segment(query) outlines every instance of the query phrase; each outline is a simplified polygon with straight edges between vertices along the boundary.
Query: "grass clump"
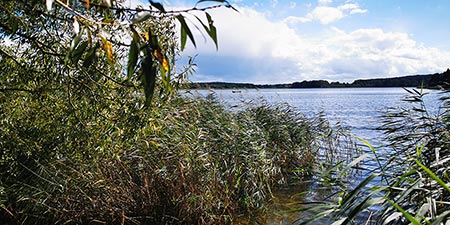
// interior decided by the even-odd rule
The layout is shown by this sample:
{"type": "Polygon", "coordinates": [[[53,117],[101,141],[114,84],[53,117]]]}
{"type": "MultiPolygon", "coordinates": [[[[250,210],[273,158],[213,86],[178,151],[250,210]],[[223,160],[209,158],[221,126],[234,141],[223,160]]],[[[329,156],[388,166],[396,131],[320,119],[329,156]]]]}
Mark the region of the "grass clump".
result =
{"type": "Polygon", "coordinates": [[[271,196],[271,188],[276,184],[286,182],[297,167],[309,172],[321,151],[321,143],[333,143],[330,127],[321,119],[308,119],[288,106],[263,104],[247,108],[237,112],[228,111],[213,98],[185,98],[177,97],[163,104],[144,110],[141,102],[133,93],[117,91],[107,93],[121,97],[104,102],[98,102],[83,97],[69,101],[64,98],[64,92],[44,93],[15,92],[8,95],[0,94],[0,148],[2,152],[0,160],[0,220],[9,223],[31,224],[54,223],[84,224],[91,223],[124,224],[202,224],[231,223],[235,215],[242,214],[247,215],[264,209],[264,205],[271,196]]]}

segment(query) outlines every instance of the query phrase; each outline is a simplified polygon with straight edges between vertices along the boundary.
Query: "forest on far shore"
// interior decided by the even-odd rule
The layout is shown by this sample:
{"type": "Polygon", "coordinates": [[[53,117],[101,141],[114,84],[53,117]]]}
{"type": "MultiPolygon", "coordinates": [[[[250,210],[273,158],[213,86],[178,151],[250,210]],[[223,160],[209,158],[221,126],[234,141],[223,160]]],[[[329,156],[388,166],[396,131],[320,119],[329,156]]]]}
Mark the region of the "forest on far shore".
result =
{"type": "Polygon", "coordinates": [[[211,82],[191,83],[187,84],[187,89],[203,89],[207,88],[218,89],[253,88],[338,88],[361,87],[420,87],[437,89],[435,88],[442,88],[449,89],[450,77],[450,69],[444,72],[426,75],[413,75],[400,77],[388,78],[362,79],[355,80],[351,83],[331,82],[324,80],[317,80],[297,82],[286,84],[262,84],[240,83],[216,82],[211,82]]]}

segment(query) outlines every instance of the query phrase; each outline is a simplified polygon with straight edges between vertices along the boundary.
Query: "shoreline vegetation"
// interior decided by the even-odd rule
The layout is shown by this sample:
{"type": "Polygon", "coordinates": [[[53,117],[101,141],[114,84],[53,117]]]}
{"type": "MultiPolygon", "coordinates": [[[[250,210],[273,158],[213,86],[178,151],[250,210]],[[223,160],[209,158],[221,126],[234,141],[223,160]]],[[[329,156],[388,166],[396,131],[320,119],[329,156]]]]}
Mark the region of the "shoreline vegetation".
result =
{"type": "Polygon", "coordinates": [[[98,223],[117,224],[205,224],[232,223],[235,216],[251,218],[264,211],[272,195],[271,191],[275,186],[288,183],[294,176],[298,179],[305,179],[311,175],[314,167],[327,157],[333,161],[338,154],[346,155],[352,145],[345,133],[332,129],[323,117],[308,118],[286,104],[270,105],[262,103],[258,106],[252,105],[238,112],[228,111],[213,98],[176,98],[162,106],[142,112],[133,100],[121,106],[124,113],[114,121],[104,120],[101,115],[95,112],[84,118],[82,126],[73,114],[68,116],[65,112],[69,103],[46,101],[39,103],[39,97],[29,93],[17,93],[2,97],[0,146],[4,149],[0,162],[0,220],[7,224],[54,224],[59,223],[82,224],[98,223]],[[16,105],[28,105],[23,110],[16,105]]]}
{"type": "Polygon", "coordinates": [[[414,75],[390,78],[361,79],[353,81],[352,83],[331,82],[324,80],[317,80],[297,82],[286,84],[262,84],[242,83],[220,82],[196,82],[185,84],[184,88],[189,89],[267,89],[298,88],[349,88],[372,87],[421,87],[429,89],[438,89],[443,88],[448,89],[450,81],[450,71],[448,68],[446,72],[427,75],[414,75]]]}

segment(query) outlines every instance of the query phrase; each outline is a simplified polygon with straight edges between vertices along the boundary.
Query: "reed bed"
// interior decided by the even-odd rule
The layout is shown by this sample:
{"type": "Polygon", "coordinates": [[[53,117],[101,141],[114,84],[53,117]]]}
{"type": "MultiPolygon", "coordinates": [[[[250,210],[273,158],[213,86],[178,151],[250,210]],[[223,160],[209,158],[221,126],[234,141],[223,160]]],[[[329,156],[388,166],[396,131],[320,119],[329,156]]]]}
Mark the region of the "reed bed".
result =
{"type": "Polygon", "coordinates": [[[287,105],[270,105],[266,103],[246,107],[235,112],[227,110],[213,98],[187,98],[177,97],[161,105],[143,109],[140,101],[129,96],[100,104],[82,98],[77,100],[77,110],[65,99],[53,95],[37,96],[32,93],[16,93],[1,98],[0,121],[0,148],[2,152],[0,159],[0,220],[8,224],[220,224],[233,223],[235,216],[248,217],[264,211],[266,204],[272,196],[271,188],[281,183],[286,183],[295,172],[298,176],[308,176],[324,150],[324,142],[329,146],[329,151],[336,149],[338,137],[323,118],[307,118],[287,105]]]}

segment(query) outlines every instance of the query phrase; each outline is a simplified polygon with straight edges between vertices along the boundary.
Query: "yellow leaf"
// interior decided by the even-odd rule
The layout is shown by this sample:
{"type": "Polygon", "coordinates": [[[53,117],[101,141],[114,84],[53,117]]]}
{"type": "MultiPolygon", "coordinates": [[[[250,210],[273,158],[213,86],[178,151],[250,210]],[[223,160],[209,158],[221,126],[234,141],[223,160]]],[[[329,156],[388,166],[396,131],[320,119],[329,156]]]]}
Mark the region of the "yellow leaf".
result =
{"type": "Polygon", "coordinates": [[[154,50],[153,51],[154,56],[158,59],[165,71],[168,71],[169,69],[169,65],[167,59],[162,53],[160,48],[158,48],[154,50]]]}
{"type": "Polygon", "coordinates": [[[113,50],[111,42],[110,42],[104,38],[102,37],[103,48],[105,51],[107,55],[107,58],[110,59],[108,60],[112,62],[114,61],[113,56],[113,50]]]}
{"type": "Polygon", "coordinates": [[[90,0],[86,0],[86,8],[89,9],[90,7],[90,0]]]}
{"type": "Polygon", "coordinates": [[[169,66],[168,62],[166,58],[164,58],[162,62],[162,67],[163,65],[164,70],[168,71],[169,70],[169,66]]]}

